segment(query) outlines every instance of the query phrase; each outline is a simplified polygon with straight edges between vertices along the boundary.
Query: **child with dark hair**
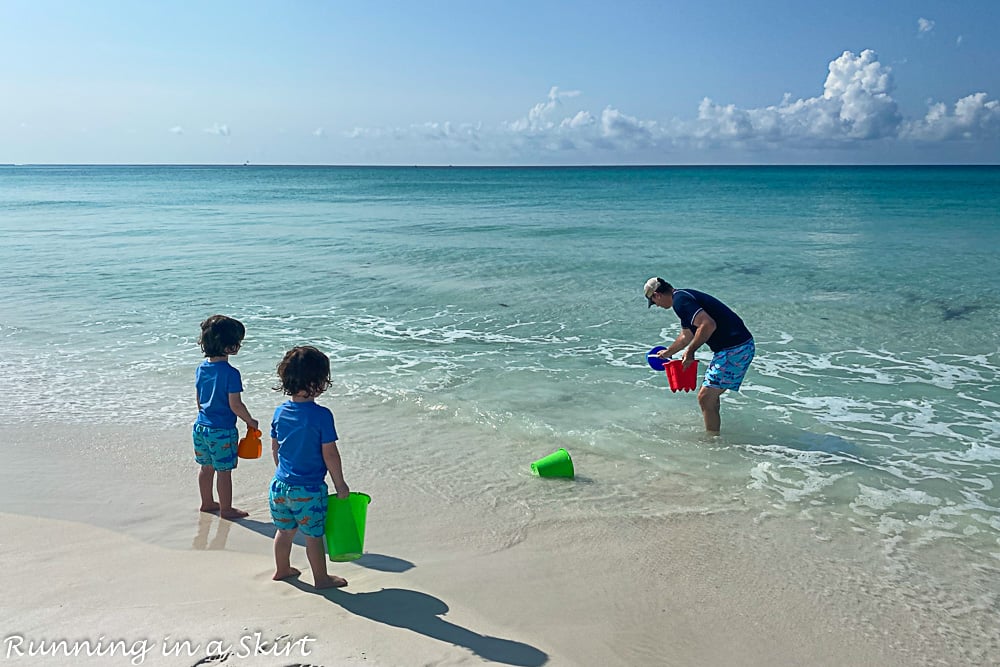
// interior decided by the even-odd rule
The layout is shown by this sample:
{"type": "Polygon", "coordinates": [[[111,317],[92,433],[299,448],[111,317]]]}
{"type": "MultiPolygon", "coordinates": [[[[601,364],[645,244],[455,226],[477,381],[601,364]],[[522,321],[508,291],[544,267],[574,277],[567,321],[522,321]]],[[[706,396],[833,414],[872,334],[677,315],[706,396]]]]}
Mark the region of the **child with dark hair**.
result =
{"type": "Polygon", "coordinates": [[[241,397],[243,387],[239,371],[228,363],[228,357],[237,353],[245,336],[245,326],[237,320],[223,315],[214,315],[201,323],[200,345],[206,360],[197,368],[195,376],[198,410],[198,416],[192,430],[196,462],[201,466],[198,479],[201,502],[200,510],[204,512],[219,511],[221,518],[232,519],[246,517],[249,513],[232,507],[232,486],[231,471],[237,467],[238,432],[236,428],[237,417],[243,420],[249,429],[258,429],[258,421],[251,416],[241,397]],[[213,495],[213,481],[217,486],[219,501],[215,501],[213,495]]]}
{"type": "Polygon", "coordinates": [[[315,399],[331,385],[329,359],[315,347],[303,346],[288,351],[276,369],[281,382],[278,388],[291,398],[276,409],[271,427],[272,453],[277,470],[270,486],[269,501],[272,519],[277,529],[274,540],[275,572],[272,579],[279,580],[299,575],[300,571],[290,565],[291,548],[296,531],[301,529],[306,537],[306,554],[312,570],[314,585],[317,589],[347,586],[348,582],[341,577],[328,575],[324,543],[328,490],[325,480],[328,472],[332,479],[339,498],[347,498],[350,492],[343,475],[333,415],[329,409],[315,403],[315,399]]]}

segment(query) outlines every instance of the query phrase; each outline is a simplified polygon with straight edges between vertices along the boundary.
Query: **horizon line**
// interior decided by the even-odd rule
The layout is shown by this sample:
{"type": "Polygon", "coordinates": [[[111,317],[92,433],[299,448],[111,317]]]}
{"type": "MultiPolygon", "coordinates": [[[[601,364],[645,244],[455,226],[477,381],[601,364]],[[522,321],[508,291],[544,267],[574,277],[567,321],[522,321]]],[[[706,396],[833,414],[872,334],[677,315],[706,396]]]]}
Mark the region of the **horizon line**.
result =
{"type": "Polygon", "coordinates": [[[379,164],[257,163],[174,163],[140,162],[132,163],[46,162],[32,163],[0,162],[0,167],[226,167],[361,168],[490,169],[547,169],[638,168],[760,168],[771,167],[780,168],[795,167],[824,168],[847,167],[898,167],[903,168],[926,167],[930,168],[951,167],[1000,167],[1000,162],[940,163],[733,163],[715,163],[711,164],[691,163],[664,164],[660,163],[631,163],[559,164],[546,165],[528,164],[419,164],[393,163],[379,164]]]}

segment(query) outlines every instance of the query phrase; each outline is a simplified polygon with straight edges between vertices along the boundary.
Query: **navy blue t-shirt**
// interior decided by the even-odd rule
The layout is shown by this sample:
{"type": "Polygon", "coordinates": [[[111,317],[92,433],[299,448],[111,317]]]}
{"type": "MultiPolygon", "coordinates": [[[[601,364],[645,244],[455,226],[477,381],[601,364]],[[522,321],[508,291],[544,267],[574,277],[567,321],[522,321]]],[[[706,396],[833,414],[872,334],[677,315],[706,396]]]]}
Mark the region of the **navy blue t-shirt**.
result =
{"type": "Polygon", "coordinates": [[[673,310],[680,319],[682,327],[696,333],[697,327],[692,323],[695,316],[703,310],[716,322],[716,328],[705,344],[715,353],[747,343],[752,339],[752,335],[739,316],[719,300],[705,293],[689,289],[675,289],[673,296],[673,310]]]}

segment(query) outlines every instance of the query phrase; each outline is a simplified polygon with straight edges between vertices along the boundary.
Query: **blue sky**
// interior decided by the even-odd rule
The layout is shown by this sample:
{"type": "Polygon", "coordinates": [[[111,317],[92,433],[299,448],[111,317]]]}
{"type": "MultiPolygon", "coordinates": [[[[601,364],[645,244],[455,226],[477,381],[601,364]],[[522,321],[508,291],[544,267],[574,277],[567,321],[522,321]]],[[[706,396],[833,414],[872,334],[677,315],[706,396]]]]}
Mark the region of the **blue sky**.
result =
{"type": "Polygon", "coordinates": [[[0,163],[506,164],[733,164],[1000,163],[1000,0],[908,0],[815,2],[810,0],[611,2],[502,1],[315,2],[182,2],[2,0],[0,10],[0,163]]]}

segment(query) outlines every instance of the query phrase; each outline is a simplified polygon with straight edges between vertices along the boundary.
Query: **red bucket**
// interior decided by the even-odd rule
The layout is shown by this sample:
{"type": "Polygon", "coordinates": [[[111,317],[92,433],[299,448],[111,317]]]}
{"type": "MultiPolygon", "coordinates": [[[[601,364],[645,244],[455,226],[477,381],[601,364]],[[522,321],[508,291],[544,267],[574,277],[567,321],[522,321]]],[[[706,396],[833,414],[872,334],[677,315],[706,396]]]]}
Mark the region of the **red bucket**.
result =
{"type": "Polygon", "coordinates": [[[664,364],[665,371],[671,392],[676,392],[682,390],[686,392],[697,389],[697,383],[698,361],[694,360],[686,370],[683,370],[683,366],[681,360],[672,360],[664,364]]]}

